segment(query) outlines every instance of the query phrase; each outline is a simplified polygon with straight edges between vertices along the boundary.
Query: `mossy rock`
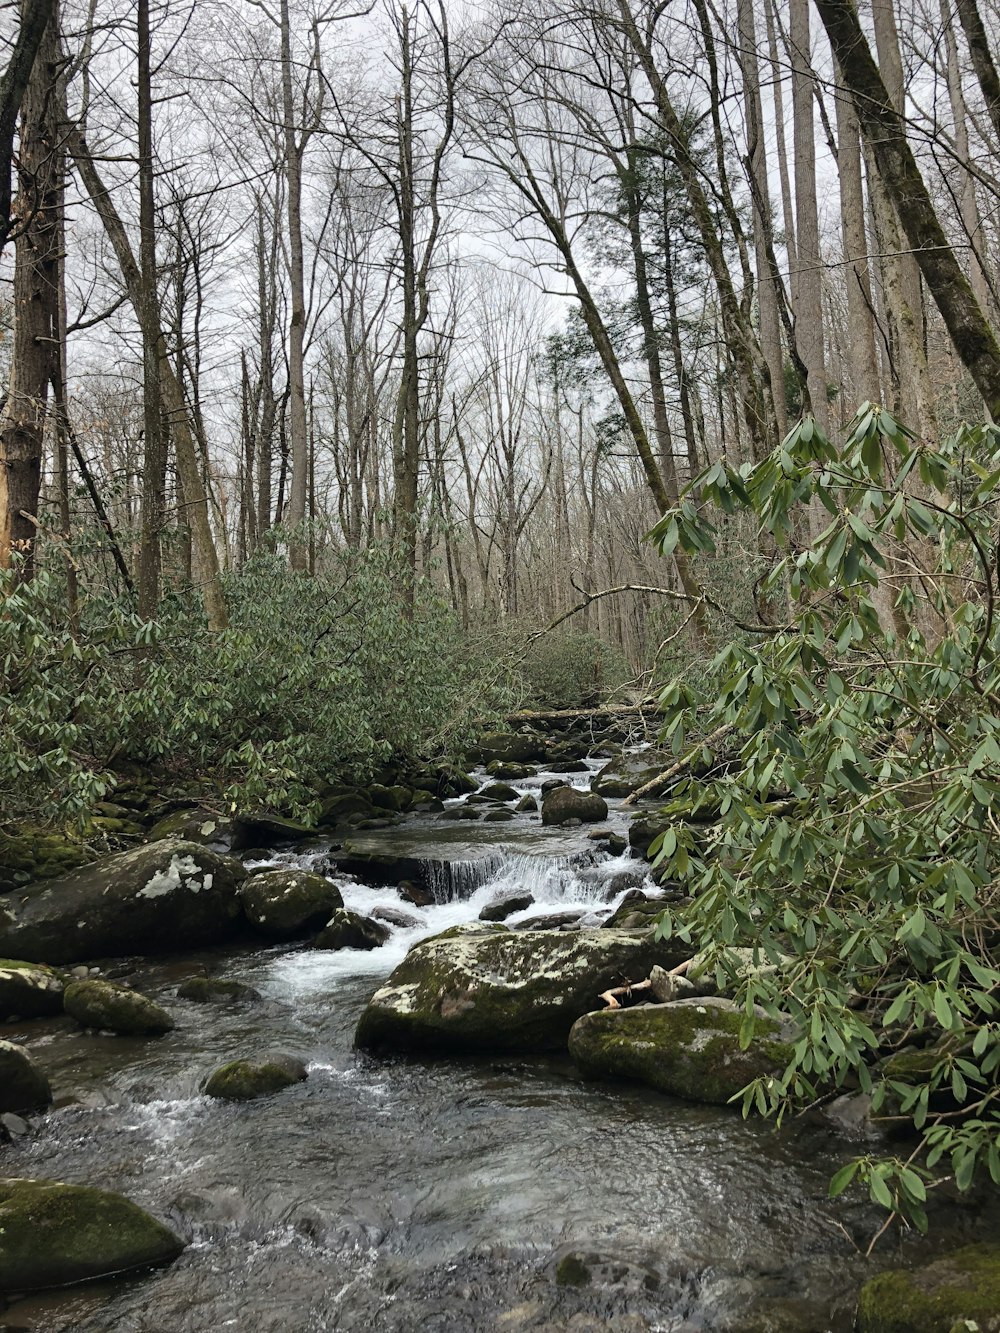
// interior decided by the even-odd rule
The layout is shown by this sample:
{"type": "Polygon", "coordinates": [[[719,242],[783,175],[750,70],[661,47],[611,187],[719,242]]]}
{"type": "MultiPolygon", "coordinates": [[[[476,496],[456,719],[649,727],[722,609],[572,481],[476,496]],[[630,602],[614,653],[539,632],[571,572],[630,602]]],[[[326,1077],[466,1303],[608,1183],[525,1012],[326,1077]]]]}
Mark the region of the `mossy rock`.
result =
{"type": "Polygon", "coordinates": [[[594,1006],[601,991],[628,978],[637,981],[647,976],[654,963],[672,967],[681,959],[671,946],[654,942],[651,934],[601,930],[569,932],[529,931],[515,933],[496,925],[449,931],[415,945],[368,1004],[358,1024],[354,1043],[362,1048],[410,1050],[417,1048],[477,1052],[552,1050],[562,1048],[573,1022],[594,1006]]]}
{"type": "Polygon", "coordinates": [[[191,978],[177,989],[178,998],[200,1003],[259,1003],[263,998],[260,992],[253,987],[237,981],[213,978],[203,976],[191,978]]]}
{"type": "Polygon", "coordinates": [[[42,1109],[48,1106],[52,1100],[51,1089],[47,1078],[28,1051],[15,1043],[0,1040],[0,1112],[23,1112],[42,1109]]]}
{"type": "Polygon", "coordinates": [[[145,829],[141,824],[126,818],[95,815],[89,820],[89,830],[102,835],[110,839],[137,839],[145,836],[145,829]]]}
{"type": "Polygon", "coordinates": [[[504,732],[497,732],[484,735],[475,751],[481,761],[488,763],[494,761],[523,764],[545,761],[548,755],[548,744],[542,737],[535,735],[504,732]]]}
{"type": "Polygon", "coordinates": [[[0,959],[0,1021],[8,1021],[13,1018],[31,1018],[61,1013],[63,1006],[63,980],[57,972],[45,965],[9,959],[0,959]]]}
{"type": "Polygon", "coordinates": [[[608,815],[608,807],[604,798],[597,794],[572,787],[562,786],[546,792],[542,802],[542,825],[559,825],[571,819],[578,819],[582,823],[592,823],[606,820],[608,815]]]}
{"type": "Polygon", "coordinates": [[[193,809],[188,808],[174,811],[156,822],[147,835],[148,841],[153,842],[168,838],[179,838],[204,846],[226,848],[231,844],[233,831],[232,821],[201,808],[193,809]]]}
{"type": "Polygon", "coordinates": [[[369,950],[382,946],[391,935],[390,928],[380,923],[343,907],[334,912],[324,928],[315,939],[314,946],[319,949],[350,949],[369,950]]]}
{"type": "Polygon", "coordinates": [[[87,1187],[44,1180],[0,1179],[0,1292],[9,1293],[48,1288],[168,1264],[180,1255],[185,1245],[175,1234],[131,1201],[119,1195],[87,1187]]]}
{"type": "Polygon", "coordinates": [[[754,1079],[781,1073],[792,1058],[792,1033],[771,1018],[758,1017],[755,1035],[748,1049],[740,1049],[740,1030],[745,1012],[727,999],[683,999],[671,1003],[592,1012],[578,1020],[569,1035],[569,1052],[586,1077],[637,1080],[662,1092],[696,1102],[725,1105],[754,1079]]]}
{"type": "Polygon", "coordinates": [[[669,826],[670,821],[662,816],[658,815],[641,815],[632,819],[629,828],[628,839],[629,845],[634,853],[638,856],[649,859],[649,849],[654,840],[662,834],[669,826]]]}
{"type": "Polygon", "coordinates": [[[326,797],[321,804],[318,824],[325,826],[335,826],[347,820],[351,816],[369,817],[375,814],[375,808],[366,797],[356,792],[341,792],[326,797]]]}
{"type": "Polygon", "coordinates": [[[643,928],[651,929],[666,907],[662,899],[648,898],[639,890],[631,890],[636,896],[626,898],[603,924],[603,928],[621,928],[628,929],[643,928]]]}
{"type": "Polygon", "coordinates": [[[857,1333],[963,1333],[972,1327],[980,1333],[1000,1333],[1000,1246],[975,1245],[964,1248],[913,1271],[890,1269],[867,1282],[860,1293],[856,1325],[857,1333]]]}
{"type": "Polygon", "coordinates": [[[521,780],[536,774],[537,770],[536,765],[514,762],[505,762],[501,760],[492,760],[486,766],[486,771],[490,776],[502,781],[521,780]]]}
{"type": "Polygon", "coordinates": [[[203,1089],[205,1095],[223,1100],[246,1101],[273,1094],[306,1079],[307,1071],[305,1064],[293,1057],[282,1055],[269,1055],[258,1061],[237,1060],[219,1067],[206,1080],[203,1089]]]}
{"type": "Polygon", "coordinates": [[[480,784],[469,774],[459,770],[446,769],[441,771],[438,781],[438,795],[445,798],[464,795],[476,792],[480,784]]]}
{"type": "Polygon", "coordinates": [[[519,797],[517,790],[505,782],[494,782],[485,786],[479,794],[481,798],[488,801],[504,803],[516,801],[519,797]]]}
{"type": "Polygon", "coordinates": [[[84,1027],[113,1032],[120,1035],[160,1035],[173,1029],[174,1023],[167,1011],[148,997],[127,988],[104,980],[90,979],[71,982],[64,990],[64,1010],[84,1027]]]}
{"type": "Polygon", "coordinates": [[[249,877],[239,889],[244,911],[251,925],[263,935],[276,940],[287,940],[308,934],[326,924],[335,910],[343,907],[343,899],[339,889],[332,882],[320,875],[297,869],[277,869],[262,872],[249,877]]]}
{"type": "Polygon", "coordinates": [[[220,942],[234,933],[242,914],[237,889],[247,873],[239,862],[190,842],[166,839],[107,857],[6,900],[0,898],[0,953],[13,957],[59,964],[127,954],[165,952],[177,948],[190,949],[220,942]]]}
{"type": "Polygon", "coordinates": [[[24,885],[63,874],[91,860],[94,854],[73,838],[47,830],[24,827],[16,834],[0,834],[0,892],[17,891],[24,885]]]}
{"type": "Polygon", "coordinates": [[[500,807],[488,811],[483,815],[483,823],[498,822],[511,822],[515,817],[514,812],[504,807],[500,807]]]}
{"type": "Polygon", "coordinates": [[[515,807],[516,811],[523,813],[533,813],[538,811],[538,802],[536,797],[531,793],[526,793],[520,799],[515,807]]]}
{"type": "Polygon", "coordinates": [[[242,812],[235,815],[232,822],[232,850],[239,851],[249,847],[274,846],[300,841],[313,833],[313,829],[299,822],[267,812],[242,812]]]}

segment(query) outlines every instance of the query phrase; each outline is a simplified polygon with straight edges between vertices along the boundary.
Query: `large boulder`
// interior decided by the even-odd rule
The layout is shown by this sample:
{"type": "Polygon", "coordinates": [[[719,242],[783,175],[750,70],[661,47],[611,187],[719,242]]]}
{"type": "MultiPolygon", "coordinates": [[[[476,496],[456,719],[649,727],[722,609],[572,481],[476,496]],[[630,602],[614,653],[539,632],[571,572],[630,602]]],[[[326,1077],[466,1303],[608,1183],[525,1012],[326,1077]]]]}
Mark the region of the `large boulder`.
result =
{"type": "Polygon", "coordinates": [[[23,897],[0,899],[0,953],[27,960],[66,963],[97,957],[189,949],[219,942],[232,934],[242,914],[237,890],[246,873],[237,861],[185,840],[163,840],[105,858],[56,879],[28,887],[23,897]]]}
{"type": "Polygon", "coordinates": [[[972,1245],[911,1271],[890,1269],[869,1280],[861,1290],[855,1328],[858,1333],[965,1333],[966,1329],[975,1329],[982,1333],[998,1333],[1000,1329],[1000,1248],[995,1245],[972,1245]]]}
{"type": "Polygon", "coordinates": [[[16,1018],[30,1018],[55,1014],[62,1011],[63,981],[54,970],[43,965],[0,958],[0,1022],[16,1018]]]}
{"type": "Polygon", "coordinates": [[[319,929],[328,921],[335,910],[344,906],[340,890],[324,876],[298,869],[276,869],[253,875],[244,882],[240,890],[244,911],[250,924],[263,935],[276,940],[292,939],[319,929]]]}
{"type": "Polygon", "coordinates": [[[592,823],[607,820],[608,808],[606,801],[600,795],[572,787],[560,786],[545,793],[542,804],[542,825],[558,825],[575,818],[582,823],[592,823]]]}
{"type": "Polygon", "coordinates": [[[24,1048],[11,1042],[0,1040],[0,1112],[19,1112],[43,1109],[51,1103],[52,1097],[47,1077],[24,1048]]]}
{"type": "Polygon", "coordinates": [[[569,1052],[584,1074],[590,1077],[635,1080],[672,1095],[697,1102],[725,1104],[756,1078],[781,1073],[791,1060],[793,1034],[776,1021],[759,1015],[755,1035],[747,1050],[740,1047],[740,1030],[744,1015],[743,1008],[721,998],[692,998],[663,1004],[590,1012],[576,1022],[569,1036],[569,1052]]]}
{"type": "Polygon", "coordinates": [[[168,838],[180,839],[221,850],[228,849],[232,840],[233,830],[232,821],[205,809],[189,807],[174,811],[160,818],[147,833],[147,840],[153,842],[168,838]]]}
{"type": "Polygon", "coordinates": [[[44,1180],[0,1179],[0,1294],[60,1286],[170,1263],[184,1250],[184,1244],[177,1236],[131,1201],[119,1195],[87,1187],[44,1180]]]}
{"type": "Polygon", "coordinates": [[[388,926],[345,908],[335,910],[326,925],[314,941],[314,947],[328,950],[347,949],[370,950],[380,946],[389,939],[391,932],[388,926]]]}
{"type": "Polygon", "coordinates": [[[307,1078],[307,1067],[300,1059],[282,1054],[270,1054],[257,1061],[237,1060],[217,1068],[206,1080],[203,1089],[205,1095],[224,1100],[245,1101],[272,1094],[307,1078]]]}
{"type": "Polygon", "coordinates": [[[670,946],[654,942],[651,933],[588,931],[569,933],[542,931],[511,932],[500,925],[470,930],[453,930],[416,944],[364,1010],[354,1040],[361,1048],[432,1049],[491,1052],[559,1049],[564,1043],[574,1021],[594,1006],[600,992],[627,979],[644,979],[656,962],[670,968],[680,960],[670,946]]]}
{"type": "Polygon", "coordinates": [[[130,1036],[160,1035],[173,1029],[174,1023],[168,1012],[148,997],[123,986],[99,979],[71,981],[64,991],[64,1010],[84,1027],[130,1036]]]}
{"type": "Polygon", "coordinates": [[[520,764],[543,761],[547,758],[549,747],[544,739],[537,735],[503,732],[487,733],[482,737],[476,750],[481,760],[486,763],[497,761],[520,764]]]}
{"type": "Polygon", "coordinates": [[[267,812],[239,812],[232,819],[232,847],[234,851],[242,851],[249,848],[273,846],[300,841],[314,833],[311,828],[299,822],[267,812]]]}

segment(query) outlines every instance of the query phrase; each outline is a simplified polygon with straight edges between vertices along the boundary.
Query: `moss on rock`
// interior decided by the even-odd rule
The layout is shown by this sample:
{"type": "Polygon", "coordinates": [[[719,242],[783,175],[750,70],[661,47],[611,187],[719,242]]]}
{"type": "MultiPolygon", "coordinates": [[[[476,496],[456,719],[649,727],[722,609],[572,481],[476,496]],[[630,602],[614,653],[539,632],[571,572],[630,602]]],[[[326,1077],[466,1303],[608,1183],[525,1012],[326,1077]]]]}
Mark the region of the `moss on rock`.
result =
{"type": "Polygon", "coordinates": [[[303,1080],[308,1076],[306,1066],[294,1057],[279,1055],[270,1055],[257,1062],[243,1059],[230,1062],[216,1069],[205,1082],[203,1090],[206,1095],[219,1099],[245,1101],[272,1094],[303,1080]]]}
{"type": "Polygon", "coordinates": [[[857,1333],[951,1333],[956,1327],[964,1331],[969,1320],[982,1333],[1000,1333],[1000,1247],[989,1245],[968,1246],[915,1271],[893,1270],[882,1273],[865,1284],[860,1294],[856,1325],[857,1333]]]}
{"type": "Polygon", "coordinates": [[[0,1021],[7,1021],[14,1017],[30,1018],[61,1013],[63,1006],[63,981],[59,974],[45,965],[18,960],[0,959],[0,1021]]]}
{"type": "Polygon", "coordinates": [[[161,1035],[174,1027],[173,1019],[162,1007],[146,996],[110,982],[96,979],[73,981],[64,990],[64,1006],[67,1013],[83,1026],[124,1035],[161,1035]]]}
{"type": "Polygon", "coordinates": [[[166,1264],[173,1261],[184,1249],[182,1240],[127,1198],[96,1189],[44,1180],[0,1179],[0,1292],[35,1290],[166,1264]]]}
{"type": "Polygon", "coordinates": [[[48,1106],[52,1100],[51,1089],[47,1078],[28,1051],[15,1043],[0,1040],[0,1112],[23,1112],[42,1109],[48,1106]]]}
{"type": "Polygon", "coordinates": [[[246,916],[251,925],[263,935],[276,940],[292,939],[319,929],[329,921],[334,911],[343,907],[343,899],[339,889],[323,876],[298,869],[276,869],[249,876],[241,888],[240,895],[246,916]]]}
{"type": "Polygon", "coordinates": [[[596,1011],[583,1016],[574,1026],[569,1037],[569,1052],[584,1073],[591,1077],[621,1078],[639,1081],[668,1094],[698,1102],[725,1105],[755,1078],[780,1073],[791,1060],[792,1047],[781,1024],[760,1016],[755,1037],[746,1050],[741,1049],[739,1036],[744,1011],[728,1001],[716,999],[686,999],[663,1005],[642,1005],[626,1009],[596,1011]]]}
{"type": "Polygon", "coordinates": [[[232,821],[203,808],[185,808],[174,811],[158,820],[147,834],[148,841],[153,842],[169,838],[180,838],[203,846],[228,847],[232,838],[232,821]]]}
{"type": "Polygon", "coordinates": [[[542,802],[542,825],[559,825],[570,819],[578,819],[583,823],[599,822],[608,819],[608,806],[603,797],[594,793],[567,786],[560,786],[545,793],[542,802]]]}

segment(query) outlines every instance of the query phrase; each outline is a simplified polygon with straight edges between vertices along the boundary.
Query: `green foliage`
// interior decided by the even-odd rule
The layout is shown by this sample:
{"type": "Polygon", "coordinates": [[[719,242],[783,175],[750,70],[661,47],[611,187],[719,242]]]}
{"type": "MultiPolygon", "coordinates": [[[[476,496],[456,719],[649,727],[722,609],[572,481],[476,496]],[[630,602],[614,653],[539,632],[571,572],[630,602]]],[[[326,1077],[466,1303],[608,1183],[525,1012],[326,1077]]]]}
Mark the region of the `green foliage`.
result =
{"type": "Polygon", "coordinates": [[[541,637],[531,644],[525,655],[522,669],[525,689],[532,705],[556,709],[585,707],[606,696],[608,692],[621,686],[631,674],[623,655],[597,636],[586,632],[572,631],[555,631],[541,637]]]}
{"type": "Polygon", "coordinates": [[[450,611],[427,588],[418,588],[412,618],[405,615],[401,580],[390,556],[373,549],[312,578],[291,574],[279,555],[260,554],[226,584],[232,626],[222,634],[208,634],[194,600],[178,595],[165,599],[157,624],[145,626],[114,600],[93,596],[84,602],[78,639],[65,628],[65,604],[57,578],[43,569],[33,583],[17,589],[8,577],[0,625],[5,661],[0,708],[8,743],[0,757],[0,786],[8,818],[38,808],[49,818],[80,816],[109,788],[108,767],[123,759],[157,764],[180,774],[213,774],[235,802],[309,816],[315,809],[316,791],[330,779],[368,777],[389,757],[404,761],[461,751],[494,704],[504,703],[501,670],[484,647],[461,634],[450,611]]]}
{"type": "Polygon", "coordinates": [[[838,449],[808,417],[758,466],[711,466],[652,534],[661,551],[713,552],[728,514],[753,514],[777,554],[761,590],[777,621],[726,645],[713,665],[720,683],[706,710],[688,683],[675,681],[664,693],[666,743],[698,765],[671,792],[672,821],[657,850],[661,869],[687,885],[693,900],[682,912],[664,913],[659,929],[704,949],[747,1007],[746,1040],[752,1035],[754,1005],[793,1017],[800,1034],[784,1075],[756,1082],[744,1091],[744,1107],[779,1116],[834,1091],[858,1087],[872,1094],[874,1113],[910,1125],[917,1142],[905,1161],[864,1158],[834,1177],[832,1193],[863,1182],[873,1200],[921,1228],[928,1185],[947,1173],[965,1190],[981,1171],[1000,1184],[1000,972],[997,968],[1000,762],[1000,629],[997,622],[1000,435],[995,428],[965,429],[937,450],[920,445],[890,413],[865,403],[838,449]],[[751,948],[761,967],[737,967],[733,947],[751,948]]]}

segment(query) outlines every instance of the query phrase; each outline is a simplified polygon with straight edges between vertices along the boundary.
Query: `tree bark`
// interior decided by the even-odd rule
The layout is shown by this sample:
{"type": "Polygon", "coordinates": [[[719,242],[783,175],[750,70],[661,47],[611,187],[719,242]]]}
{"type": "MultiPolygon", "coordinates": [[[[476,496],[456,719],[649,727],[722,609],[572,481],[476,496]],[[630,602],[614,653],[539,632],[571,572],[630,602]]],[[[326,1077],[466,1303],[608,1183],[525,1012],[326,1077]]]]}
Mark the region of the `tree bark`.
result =
{"type": "Polygon", "coordinates": [[[47,25],[54,20],[56,13],[56,0],[22,0],[20,26],[10,59],[0,79],[0,253],[8,237],[11,226],[12,189],[10,163],[13,157],[13,145],[18,115],[47,25]]]}

